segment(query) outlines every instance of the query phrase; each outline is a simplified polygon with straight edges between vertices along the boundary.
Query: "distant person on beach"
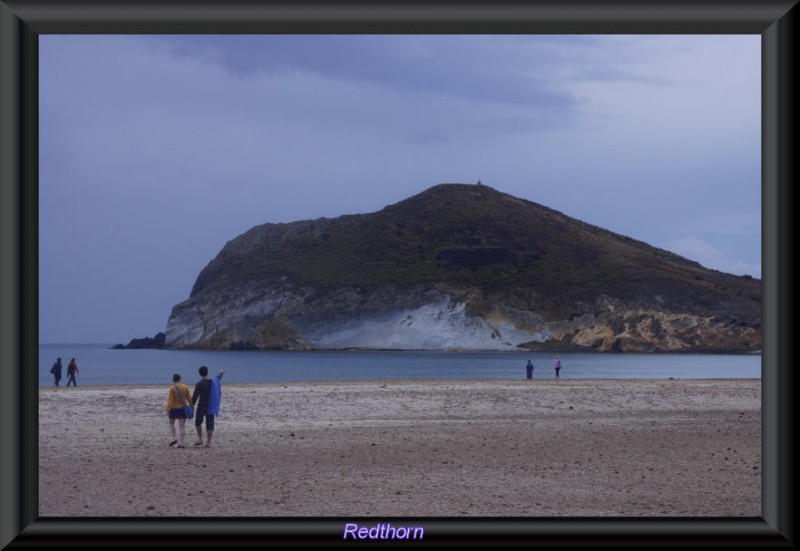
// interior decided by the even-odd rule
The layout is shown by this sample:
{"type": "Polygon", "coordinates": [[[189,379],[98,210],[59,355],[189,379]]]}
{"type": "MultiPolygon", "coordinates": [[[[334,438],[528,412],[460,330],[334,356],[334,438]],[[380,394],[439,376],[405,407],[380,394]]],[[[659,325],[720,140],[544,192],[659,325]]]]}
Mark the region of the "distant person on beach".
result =
{"type": "Polygon", "coordinates": [[[76,388],[77,384],[75,379],[75,375],[80,372],[79,371],[76,363],[76,359],[72,358],[67,368],[68,381],[66,386],[69,387],[71,382],[76,388]]]}
{"type": "Polygon", "coordinates": [[[58,387],[60,381],[62,377],[62,370],[63,368],[60,356],[56,361],[51,368],[50,373],[54,375],[54,385],[58,387]]]}
{"type": "Polygon", "coordinates": [[[182,376],[177,373],[173,375],[173,385],[169,388],[167,407],[167,411],[172,439],[168,446],[178,444],[178,448],[185,448],[184,444],[186,431],[185,427],[186,417],[184,407],[184,403],[191,404],[191,398],[188,386],[180,382],[182,376]],[[176,438],[175,420],[178,419],[179,427],[178,438],[176,438]]]}
{"type": "Polygon", "coordinates": [[[202,424],[205,419],[206,427],[206,447],[211,447],[212,440],[215,422],[215,416],[219,414],[219,410],[221,399],[221,388],[220,381],[225,372],[222,369],[214,379],[208,379],[208,368],[205,366],[201,366],[198,371],[202,378],[195,386],[192,396],[192,404],[196,404],[195,425],[198,437],[197,442],[193,445],[198,446],[203,445],[202,430],[202,424]]]}
{"type": "Polygon", "coordinates": [[[554,363],[555,375],[555,379],[558,380],[560,379],[561,361],[558,355],[556,355],[555,358],[554,363]]]}
{"type": "Polygon", "coordinates": [[[526,371],[527,379],[532,379],[533,377],[534,366],[531,360],[529,359],[527,364],[526,367],[526,371]]]}

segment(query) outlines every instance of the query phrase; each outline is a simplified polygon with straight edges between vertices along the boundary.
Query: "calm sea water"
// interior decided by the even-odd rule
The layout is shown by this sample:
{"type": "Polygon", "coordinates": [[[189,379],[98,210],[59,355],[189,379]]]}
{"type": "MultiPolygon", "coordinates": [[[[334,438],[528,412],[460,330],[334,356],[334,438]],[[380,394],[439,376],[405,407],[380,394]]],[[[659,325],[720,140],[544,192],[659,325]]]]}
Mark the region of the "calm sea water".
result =
{"type": "MultiPolygon", "coordinates": [[[[535,365],[534,378],[554,378],[553,353],[513,352],[312,351],[296,352],[129,350],[110,350],[108,344],[40,344],[39,349],[39,386],[52,386],[53,378],[49,371],[56,358],[61,356],[64,369],[61,384],[66,385],[66,366],[74,356],[80,371],[77,377],[78,385],[136,385],[169,384],[173,373],[180,373],[188,383],[198,378],[197,370],[200,365],[207,365],[212,375],[225,368],[225,382],[233,383],[417,379],[520,379],[525,377],[525,364],[530,357],[535,365]]],[[[761,378],[761,358],[760,354],[740,355],[638,354],[578,354],[560,354],[562,361],[561,378],[761,378]]]]}

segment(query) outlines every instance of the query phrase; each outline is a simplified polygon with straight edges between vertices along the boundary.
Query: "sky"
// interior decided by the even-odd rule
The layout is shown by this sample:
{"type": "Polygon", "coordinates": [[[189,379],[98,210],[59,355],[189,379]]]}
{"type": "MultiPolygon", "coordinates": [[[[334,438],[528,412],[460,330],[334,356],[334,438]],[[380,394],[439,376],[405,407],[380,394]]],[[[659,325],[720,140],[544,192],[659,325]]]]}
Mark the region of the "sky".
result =
{"type": "Polygon", "coordinates": [[[256,225],[373,212],[441,183],[482,183],[506,193],[550,207],[567,215],[674,252],[716,270],[761,278],[760,35],[315,35],[180,35],[41,35],[40,42],[39,307],[40,343],[122,343],[164,331],[172,307],[188,298],[197,275],[230,240],[256,225]]]}

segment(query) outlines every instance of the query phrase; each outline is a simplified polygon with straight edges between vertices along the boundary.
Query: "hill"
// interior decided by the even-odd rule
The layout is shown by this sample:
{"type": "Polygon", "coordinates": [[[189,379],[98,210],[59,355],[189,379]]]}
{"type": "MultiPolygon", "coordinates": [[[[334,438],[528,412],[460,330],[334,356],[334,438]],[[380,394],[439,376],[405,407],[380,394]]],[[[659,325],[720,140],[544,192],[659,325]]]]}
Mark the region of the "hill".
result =
{"type": "Polygon", "coordinates": [[[231,240],[198,276],[189,299],[173,308],[166,330],[168,347],[287,349],[338,348],[435,349],[512,349],[516,347],[606,351],[753,350],[760,349],[761,281],[710,270],[677,255],[572,218],[541,205],[505,194],[484,185],[442,184],[374,213],[258,226],[231,240]]]}

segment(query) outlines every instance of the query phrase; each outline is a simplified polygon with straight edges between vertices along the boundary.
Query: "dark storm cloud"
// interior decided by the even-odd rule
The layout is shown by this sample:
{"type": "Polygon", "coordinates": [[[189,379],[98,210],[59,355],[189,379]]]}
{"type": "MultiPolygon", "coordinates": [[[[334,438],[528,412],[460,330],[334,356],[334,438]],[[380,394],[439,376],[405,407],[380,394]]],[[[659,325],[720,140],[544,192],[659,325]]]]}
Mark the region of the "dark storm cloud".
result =
{"type": "Polygon", "coordinates": [[[297,71],[310,72],[332,79],[370,83],[416,94],[434,94],[475,100],[540,106],[567,112],[576,106],[576,100],[570,92],[541,76],[541,69],[552,64],[553,60],[547,49],[543,49],[538,57],[528,50],[522,50],[508,37],[415,36],[412,41],[405,36],[244,36],[190,37],[186,39],[166,39],[178,55],[215,61],[228,70],[244,76],[252,76],[261,72],[276,75],[297,71]]]}

